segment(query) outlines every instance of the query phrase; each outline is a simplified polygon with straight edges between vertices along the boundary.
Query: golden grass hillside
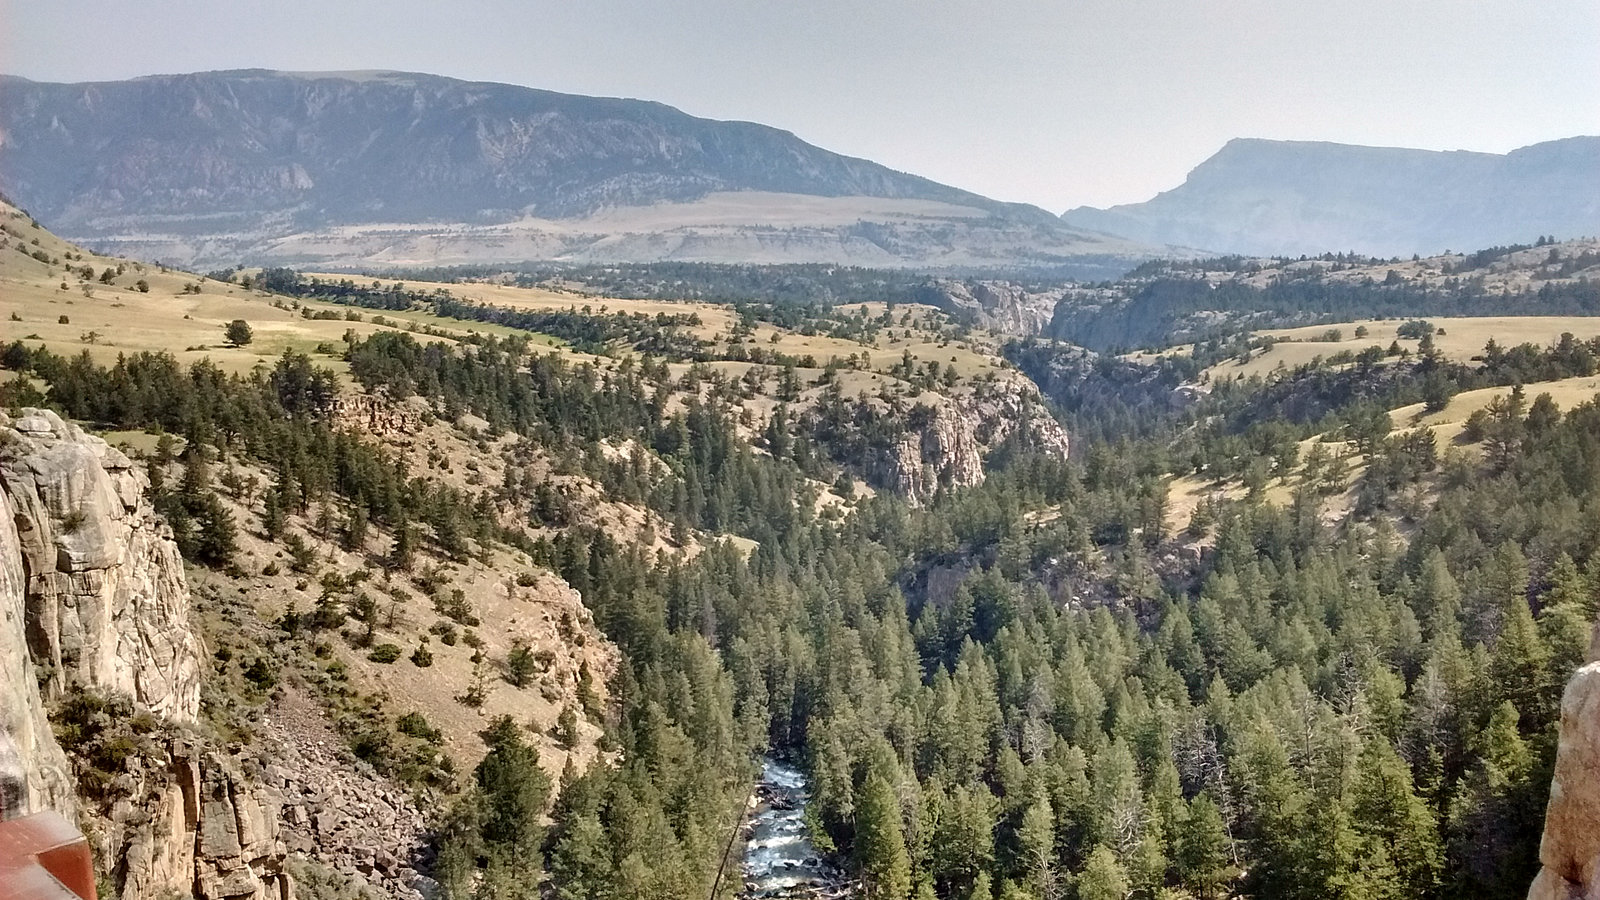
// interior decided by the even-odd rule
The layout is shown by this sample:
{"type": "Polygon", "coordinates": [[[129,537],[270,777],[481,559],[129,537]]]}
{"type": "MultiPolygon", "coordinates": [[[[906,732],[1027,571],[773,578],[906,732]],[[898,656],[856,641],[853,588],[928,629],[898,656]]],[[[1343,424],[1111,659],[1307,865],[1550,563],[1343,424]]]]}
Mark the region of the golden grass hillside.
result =
{"type": "MultiPolygon", "coordinates": [[[[1259,331],[1254,334],[1277,340],[1270,348],[1252,353],[1249,361],[1226,360],[1205,370],[1209,379],[1263,377],[1276,370],[1297,368],[1344,352],[1357,353],[1372,346],[1384,351],[1397,340],[1405,350],[1416,352],[1418,340],[1399,338],[1398,330],[1408,319],[1368,320],[1259,331]],[[1338,340],[1327,340],[1331,332],[1338,332],[1338,340]],[[1365,333],[1357,337],[1358,329],[1365,333]]],[[[1600,317],[1572,316],[1431,317],[1426,320],[1444,332],[1434,334],[1435,346],[1449,359],[1469,363],[1492,338],[1504,348],[1530,342],[1542,346],[1552,344],[1565,332],[1585,341],[1600,335],[1600,317]]]]}
{"type": "MultiPolygon", "coordinates": [[[[798,358],[810,356],[822,366],[831,358],[846,358],[865,352],[870,356],[869,371],[883,374],[902,361],[907,351],[918,365],[931,361],[955,367],[960,376],[969,377],[1003,369],[997,359],[999,336],[975,330],[964,340],[950,340],[942,312],[928,306],[900,304],[890,314],[894,323],[884,330],[884,336],[871,345],[821,334],[805,334],[759,322],[747,343],[798,358]]],[[[702,323],[691,331],[698,339],[725,342],[740,320],[732,306],[704,302],[604,297],[484,281],[440,282],[406,280],[405,288],[427,292],[442,290],[461,300],[516,309],[544,311],[574,310],[599,315],[620,313],[652,316],[692,314],[702,323]]],[[[867,302],[836,306],[836,312],[853,315],[864,310],[870,316],[879,317],[890,311],[884,303],[867,302]]],[[[332,282],[354,277],[350,275],[306,273],[310,277],[332,282]]],[[[718,366],[737,376],[749,366],[738,363],[722,363],[718,366]]]]}
{"type": "MultiPolygon", "coordinates": [[[[379,325],[369,313],[321,303],[298,303],[177,269],[95,254],[51,234],[14,206],[0,202],[0,304],[0,338],[40,344],[60,355],[74,355],[85,351],[104,364],[121,354],[165,350],[187,364],[206,358],[231,372],[247,372],[259,364],[269,365],[287,348],[315,355],[322,344],[342,351],[342,338],[350,329],[363,336],[379,330],[426,325],[449,332],[511,332],[492,325],[457,322],[414,312],[386,314],[379,325]],[[246,346],[232,346],[223,335],[228,322],[243,318],[253,330],[253,339],[246,346]],[[307,318],[302,307],[332,318],[307,318]]],[[[322,353],[318,363],[342,371],[344,366],[335,354],[322,353]]]]}
{"type": "Polygon", "coordinates": [[[1210,280],[1219,281],[1235,278],[1257,287],[1266,287],[1274,278],[1303,276],[1313,274],[1330,282],[1361,283],[1369,281],[1382,283],[1393,278],[1409,283],[1438,287],[1449,283],[1476,282],[1486,292],[1519,291],[1550,281],[1565,281],[1600,275],[1600,264],[1594,256],[1600,252],[1600,238],[1583,237],[1534,246],[1494,256],[1487,261],[1474,264],[1471,257],[1462,253],[1446,253],[1420,258],[1383,260],[1372,263],[1331,262],[1325,259],[1277,260],[1262,257],[1253,261],[1260,269],[1242,275],[1226,272],[1209,273],[1210,280]]]}
{"type": "MultiPolygon", "coordinates": [[[[1481,448],[1468,442],[1463,432],[1470,416],[1488,407],[1496,398],[1510,395],[1512,386],[1497,386],[1456,393],[1443,409],[1429,413],[1421,402],[1389,410],[1393,435],[1419,428],[1429,429],[1441,454],[1451,450],[1477,455],[1481,448]]],[[[1367,469],[1354,446],[1336,431],[1312,436],[1299,443],[1301,465],[1287,475],[1270,480],[1262,497],[1266,502],[1286,507],[1292,501],[1295,490],[1304,483],[1304,461],[1314,446],[1320,444],[1330,456],[1342,459],[1343,489],[1324,499],[1321,510],[1325,520],[1334,523],[1350,511],[1354,500],[1354,487],[1367,469]]],[[[1208,498],[1239,499],[1248,493],[1242,479],[1219,479],[1191,474],[1169,480],[1166,524],[1170,533],[1181,534],[1197,507],[1208,498]]],[[[1600,400],[1600,374],[1528,383],[1522,386],[1527,403],[1546,393],[1563,413],[1583,403],[1600,400]]],[[[1423,497],[1432,495],[1424,489],[1423,497]]]]}

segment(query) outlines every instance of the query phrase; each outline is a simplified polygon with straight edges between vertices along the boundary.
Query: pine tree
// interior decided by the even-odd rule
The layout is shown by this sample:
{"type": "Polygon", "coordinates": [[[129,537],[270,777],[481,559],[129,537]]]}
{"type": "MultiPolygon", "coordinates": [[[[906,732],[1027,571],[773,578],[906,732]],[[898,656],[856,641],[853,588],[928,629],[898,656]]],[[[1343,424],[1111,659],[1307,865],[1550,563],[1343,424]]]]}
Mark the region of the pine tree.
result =
{"type": "MultiPolygon", "coordinates": [[[[606,888],[612,879],[609,837],[596,809],[592,808],[590,801],[584,800],[576,806],[557,810],[558,828],[553,838],[549,859],[551,882],[558,900],[585,900],[606,894],[606,888]]],[[[568,795],[583,792],[567,788],[561,791],[561,805],[569,802],[568,795]]]]}
{"type": "Polygon", "coordinates": [[[997,804],[985,785],[979,784],[973,786],[957,785],[946,796],[937,784],[930,787],[925,795],[933,815],[931,847],[933,852],[928,864],[938,885],[948,893],[956,886],[975,885],[980,874],[992,866],[994,861],[994,845],[993,826],[997,813],[997,804]]]}
{"type": "Polygon", "coordinates": [[[1035,798],[1024,811],[1017,835],[1018,847],[1023,876],[1036,895],[1044,900],[1053,900],[1060,896],[1055,848],[1054,817],[1048,800],[1042,795],[1035,798]]]}
{"type": "Polygon", "coordinates": [[[388,562],[390,566],[397,569],[408,570],[411,566],[415,550],[414,546],[415,538],[412,528],[408,522],[402,520],[395,525],[394,536],[388,556],[388,562]]]}
{"type": "Polygon", "coordinates": [[[365,544],[369,523],[369,517],[365,508],[357,504],[350,511],[346,518],[343,533],[343,544],[345,549],[353,551],[361,549],[365,544]]]}
{"type": "Polygon", "coordinates": [[[286,522],[286,514],[277,491],[269,489],[265,494],[263,500],[263,509],[261,521],[263,533],[271,540],[276,540],[283,534],[286,522]]]}
{"type": "Polygon", "coordinates": [[[493,721],[484,736],[491,749],[474,771],[475,781],[481,794],[484,812],[482,827],[483,840],[492,849],[500,849],[526,862],[537,859],[543,835],[542,817],[550,789],[549,778],[539,764],[538,750],[523,739],[520,727],[507,715],[493,721]]]}
{"type": "Polygon", "coordinates": [[[856,814],[856,857],[863,879],[864,897],[868,900],[904,900],[911,891],[910,861],[906,850],[898,800],[889,781],[874,771],[864,782],[856,814]]]}
{"type": "Polygon", "coordinates": [[[482,805],[477,791],[470,791],[462,796],[449,810],[437,832],[436,843],[438,848],[432,873],[439,883],[445,900],[471,900],[472,886],[478,858],[483,851],[481,832],[482,822],[482,805]]]}
{"type": "Polygon", "coordinates": [[[195,516],[196,524],[195,538],[197,558],[211,567],[222,567],[230,563],[237,548],[237,531],[232,515],[215,494],[207,494],[200,502],[195,516]]]}
{"type": "Polygon", "coordinates": [[[518,638],[513,640],[512,647],[508,653],[506,661],[507,679],[514,687],[523,688],[529,684],[537,669],[537,661],[531,648],[525,640],[518,638]]]}
{"type": "Polygon", "coordinates": [[[1446,559],[1441,551],[1435,549],[1424,562],[1416,588],[1415,611],[1417,617],[1424,626],[1424,634],[1431,638],[1454,622],[1460,613],[1461,592],[1450,572],[1446,559]]]}
{"type": "Polygon", "coordinates": [[[1357,770],[1352,790],[1352,811],[1358,836],[1356,862],[1358,879],[1366,885],[1366,897],[1429,897],[1437,890],[1442,864],[1442,852],[1437,823],[1431,810],[1415,793],[1410,769],[1385,739],[1377,738],[1366,741],[1357,763],[1357,770]]]}
{"type": "Polygon", "coordinates": [[[1230,840],[1219,808],[1208,793],[1200,793],[1189,803],[1187,820],[1182,825],[1177,838],[1176,860],[1181,880],[1203,900],[1207,900],[1224,894],[1234,875],[1230,840]]]}
{"type": "Polygon", "coordinates": [[[1130,892],[1129,881],[1114,853],[1105,845],[1097,845],[1088,856],[1083,870],[1078,877],[1078,900],[1126,900],[1130,892]]]}
{"type": "Polygon", "coordinates": [[[1549,653],[1541,637],[1526,600],[1519,594],[1506,599],[1500,618],[1503,626],[1493,648],[1489,673],[1496,697],[1510,703],[1520,712],[1525,729],[1537,731],[1553,718],[1553,693],[1547,689],[1549,653]]]}
{"type": "Polygon", "coordinates": [[[1518,730],[1518,711],[1507,701],[1494,708],[1488,725],[1476,741],[1479,760],[1467,776],[1449,811],[1449,869],[1455,876],[1453,886],[1458,895],[1509,898],[1524,895],[1538,865],[1537,853],[1527,852],[1524,835],[1537,835],[1548,790],[1546,780],[1533,777],[1533,754],[1518,730]]]}

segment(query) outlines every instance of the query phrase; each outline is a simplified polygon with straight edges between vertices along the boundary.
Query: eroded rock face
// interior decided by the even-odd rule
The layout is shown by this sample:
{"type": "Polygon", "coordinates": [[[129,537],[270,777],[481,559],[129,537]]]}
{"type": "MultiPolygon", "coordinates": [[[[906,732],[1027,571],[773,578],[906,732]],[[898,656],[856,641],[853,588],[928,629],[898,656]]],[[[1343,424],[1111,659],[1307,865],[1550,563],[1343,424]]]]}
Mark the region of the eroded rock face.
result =
{"type": "Polygon", "coordinates": [[[332,402],[329,413],[334,422],[342,429],[366,433],[380,438],[389,439],[411,435],[422,428],[424,407],[420,408],[415,404],[395,402],[383,394],[345,392],[338,395],[332,402]]]}
{"type": "Polygon", "coordinates": [[[932,498],[941,487],[960,487],[980,484],[985,478],[985,458],[994,449],[1025,428],[1027,442],[1065,459],[1071,443],[1065,430],[1049,414],[1037,395],[1020,385],[1007,383],[986,387],[973,395],[944,400],[925,424],[914,424],[884,456],[875,475],[884,486],[918,504],[932,498]]]}
{"type": "Polygon", "coordinates": [[[240,760],[179,739],[170,743],[168,757],[126,779],[129,796],[116,802],[93,838],[105,869],[119,874],[119,900],[191,896],[204,900],[293,900],[292,881],[283,870],[285,848],[279,833],[279,808],[271,793],[244,777],[240,760]]]}
{"type": "Polygon", "coordinates": [[[1530,900],[1600,900],[1600,626],[1585,663],[1566,686],[1561,707],[1560,733],[1555,770],[1540,851],[1542,868],[1529,893],[1530,900]]]}
{"type": "Polygon", "coordinates": [[[199,712],[200,644],[189,627],[188,593],[179,552],[145,496],[146,478],[123,454],[47,411],[29,410],[13,422],[0,414],[0,486],[7,498],[13,528],[0,536],[6,566],[16,560],[25,578],[25,633],[33,661],[40,669],[43,696],[48,701],[72,686],[94,687],[127,694],[142,707],[178,722],[192,722],[199,712]]]}
{"type": "Polygon", "coordinates": [[[53,808],[72,818],[76,809],[72,779],[66,757],[54,739],[39,689],[38,671],[29,652],[25,635],[27,608],[25,600],[26,580],[15,521],[15,512],[6,493],[0,489],[0,820],[29,814],[53,808]]]}
{"type": "Polygon", "coordinates": [[[156,754],[130,757],[115,778],[112,797],[78,799],[69,760],[51,732],[45,703],[79,687],[132,697],[135,707],[182,726],[198,719],[202,644],[189,625],[190,597],[178,550],[148,501],[146,478],[124,455],[47,411],[27,410],[14,420],[0,413],[0,817],[53,808],[75,817],[83,807],[100,869],[110,875],[119,900],[154,900],[184,896],[206,899],[292,900],[292,881],[281,871],[285,851],[278,835],[278,810],[270,795],[247,779],[240,761],[207,748],[175,728],[156,754]]]}
{"type": "Polygon", "coordinates": [[[1052,320],[1055,308],[1062,295],[1061,289],[1031,291],[1022,285],[1010,282],[939,280],[923,288],[917,295],[917,300],[937,307],[980,326],[1005,333],[1026,336],[1042,333],[1052,320]]]}

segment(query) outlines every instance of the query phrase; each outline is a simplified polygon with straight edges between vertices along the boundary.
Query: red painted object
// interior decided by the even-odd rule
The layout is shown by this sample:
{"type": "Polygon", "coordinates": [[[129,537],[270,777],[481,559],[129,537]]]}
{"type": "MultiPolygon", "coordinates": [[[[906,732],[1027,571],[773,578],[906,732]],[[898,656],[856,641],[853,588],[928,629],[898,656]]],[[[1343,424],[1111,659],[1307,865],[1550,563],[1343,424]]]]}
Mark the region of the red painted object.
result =
{"type": "Polygon", "coordinates": [[[83,834],[56,811],[46,811],[33,815],[0,822],[0,900],[96,900],[96,891],[89,846],[83,834]]]}

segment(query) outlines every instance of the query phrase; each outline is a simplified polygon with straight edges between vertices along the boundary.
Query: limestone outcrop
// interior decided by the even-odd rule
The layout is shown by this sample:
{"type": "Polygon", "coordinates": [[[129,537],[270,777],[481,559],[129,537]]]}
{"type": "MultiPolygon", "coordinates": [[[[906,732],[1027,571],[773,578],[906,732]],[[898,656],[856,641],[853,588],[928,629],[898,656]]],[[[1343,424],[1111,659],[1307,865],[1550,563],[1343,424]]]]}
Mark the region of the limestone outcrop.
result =
{"type": "Polygon", "coordinates": [[[1530,891],[1529,900],[1600,900],[1600,626],[1596,630],[1586,663],[1569,682],[1562,698],[1559,744],[1540,851],[1541,869],[1530,891]]]}
{"type": "Polygon", "coordinates": [[[1065,459],[1071,442],[1065,430],[1051,417],[1036,393],[1024,386],[1010,381],[994,385],[986,385],[970,395],[944,399],[925,422],[914,422],[881,459],[871,474],[880,484],[918,504],[930,500],[941,487],[960,487],[980,484],[985,478],[985,459],[997,447],[1025,430],[1025,442],[1065,459]]]}
{"type": "Polygon", "coordinates": [[[73,782],[66,757],[53,737],[39,688],[39,674],[28,649],[25,632],[27,618],[26,583],[14,510],[7,494],[0,489],[0,818],[11,818],[50,809],[61,811],[70,819],[76,810],[73,782]]]}
{"type": "Polygon", "coordinates": [[[117,900],[192,896],[201,900],[293,900],[292,881],[284,871],[285,849],[279,833],[280,810],[271,793],[244,776],[243,769],[249,763],[176,738],[168,746],[166,755],[140,766],[119,780],[125,794],[98,823],[92,837],[104,870],[116,873],[117,900]]]}
{"type": "Polygon", "coordinates": [[[92,838],[99,869],[109,875],[118,900],[192,896],[203,899],[292,900],[292,881],[281,871],[285,850],[278,834],[278,810],[270,795],[247,777],[245,761],[216,751],[190,735],[200,709],[202,646],[190,623],[190,596],[178,549],[150,503],[145,476],[121,453],[49,411],[26,410],[15,420],[0,413],[0,815],[11,816],[52,808],[78,817],[92,838]],[[98,788],[80,798],[71,763],[51,729],[47,705],[80,688],[131,699],[130,709],[163,724],[139,753],[124,758],[116,770],[96,773],[98,788]]]}
{"type": "Polygon", "coordinates": [[[4,558],[18,561],[25,577],[26,637],[46,701],[59,696],[70,686],[93,687],[126,694],[140,706],[174,721],[192,722],[199,712],[200,645],[189,625],[188,593],[179,552],[146,497],[147,480],[125,455],[47,411],[29,410],[13,422],[0,415],[0,478],[15,528],[5,534],[4,558]]]}
{"type": "Polygon", "coordinates": [[[1001,281],[940,279],[920,288],[915,299],[946,311],[960,319],[969,320],[979,326],[1004,333],[1025,336],[1042,333],[1050,324],[1063,293],[1061,289],[1032,290],[1020,284],[1001,281]]]}
{"type": "Polygon", "coordinates": [[[386,395],[361,392],[340,392],[332,402],[328,411],[332,421],[341,429],[365,433],[381,438],[390,439],[414,434],[424,426],[425,404],[397,402],[386,395]]]}

